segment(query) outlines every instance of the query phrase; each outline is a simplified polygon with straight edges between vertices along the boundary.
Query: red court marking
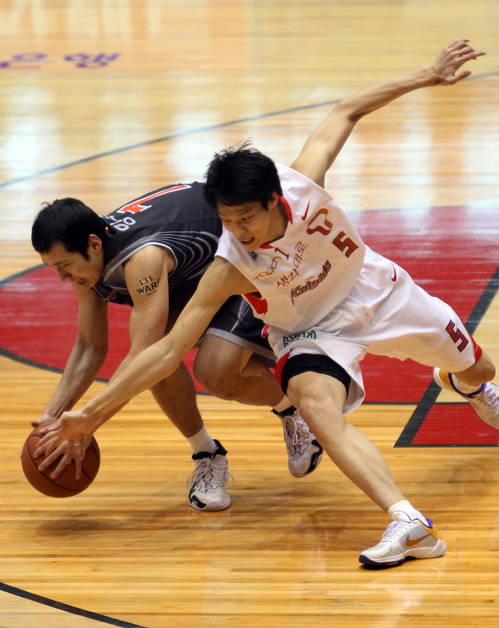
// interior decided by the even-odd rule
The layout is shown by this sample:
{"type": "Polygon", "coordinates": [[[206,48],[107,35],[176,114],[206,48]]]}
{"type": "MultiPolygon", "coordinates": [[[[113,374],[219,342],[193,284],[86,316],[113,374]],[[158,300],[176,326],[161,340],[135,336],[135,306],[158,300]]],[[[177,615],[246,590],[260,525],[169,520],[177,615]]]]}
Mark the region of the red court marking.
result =
{"type": "MultiPolygon", "coordinates": [[[[6,284],[0,288],[0,347],[24,359],[63,370],[75,341],[77,330],[78,299],[70,283],[60,281],[54,270],[48,266],[34,271],[6,284]]],[[[109,325],[110,331],[108,356],[104,365],[99,374],[100,378],[109,379],[127,354],[130,348],[128,328],[131,308],[110,303],[109,308],[109,325]]],[[[184,360],[191,372],[197,350],[192,350],[184,360]]],[[[197,381],[195,386],[199,392],[207,392],[197,381]]]]}
{"type": "Polygon", "coordinates": [[[410,445],[497,445],[499,441],[499,432],[479,419],[469,404],[437,404],[433,406],[410,445]]]}
{"type": "MultiPolygon", "coordinates": [[[[418,284],[431,294],[449,303],[465,323],[499,264],[499,212],[493,208],[453,208],[426,209],[407,211],[376,211],[349,215],[365,241],[372,249],[397,263],[408,271],[418,284]]],[[[372,402],[419,402],[432,378],[432,370],[409,360],[404,362],[375,356],[369,356],[361,363],[366,389],[366,400],[372,402]]]]}

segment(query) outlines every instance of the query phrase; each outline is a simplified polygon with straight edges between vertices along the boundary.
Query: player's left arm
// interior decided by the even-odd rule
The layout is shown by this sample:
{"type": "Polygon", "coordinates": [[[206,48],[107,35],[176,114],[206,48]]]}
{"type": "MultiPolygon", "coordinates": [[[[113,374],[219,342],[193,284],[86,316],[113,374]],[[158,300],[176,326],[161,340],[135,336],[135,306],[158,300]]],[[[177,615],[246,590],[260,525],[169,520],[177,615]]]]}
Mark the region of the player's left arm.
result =
{"type": "Polygon", "coordinates": [[[469,44],[466,38],[454,42],[444,49],[436,58],[432,65],[426,66],[397,78],[383,82],[363,90],[340,101],[327,117],[309,137],[300,154],[291,167],[305,175],[323,187],[326,173],[332,165],[352,131],[356,123],[364,116],[388,104],[398,98],[417,89],[434,85],[453,85],[469,76],[472,73],[468,70],[455,74],[465,62],[486,54],[482,51],[475,51],[469,44]]]}
{"type": "MultiPolygon", "coordinates": [[[[110,383],[116,380],[139,353],[163,337],[167,325],[169,310],[168,274],[174,267],[174,257],[166,250],[156,246],[148,246],[132,256],[125,266],[125,280],[134,304],[131,312],[129,330],[131,345],[129,352],[111,378],[110,383]]],[[[55,438],[54,445],[58,446],[65,440],[64,455],[51,477],[56,477],[74,458],[77,478],[81,475],[81,462],[94,432],[117,413],[127,402],[115,407],[95,422],[80,422],[74,426],[73,435],[65,434],[66,438],[61,435],[55,438]]],[[[51,463],[46,459],[38,466],[41,471],[51,463]]],[[[42,451],[41,442],[35,452],[35,456],[42,451]]]]}

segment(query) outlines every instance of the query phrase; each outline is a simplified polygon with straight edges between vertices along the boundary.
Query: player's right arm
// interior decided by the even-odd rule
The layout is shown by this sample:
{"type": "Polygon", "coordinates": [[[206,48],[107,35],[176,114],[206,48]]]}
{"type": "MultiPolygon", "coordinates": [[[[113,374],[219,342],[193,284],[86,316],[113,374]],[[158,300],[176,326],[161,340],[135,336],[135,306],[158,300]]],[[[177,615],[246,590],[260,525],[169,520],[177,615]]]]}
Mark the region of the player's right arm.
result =
{"type": "Polygon", "coordinates": [[[46,421],[59,418],[63,412],[71,410],[95,380],[104,363],[108,348],[108,326],[107,303],[100,298],[96,292],[87,288],[79,289],[74,286],[79,298],[78,319],[78,328],[76,340],[60,381],[49,402],[40,417],[32,422],[33,428],[46,421]]]}

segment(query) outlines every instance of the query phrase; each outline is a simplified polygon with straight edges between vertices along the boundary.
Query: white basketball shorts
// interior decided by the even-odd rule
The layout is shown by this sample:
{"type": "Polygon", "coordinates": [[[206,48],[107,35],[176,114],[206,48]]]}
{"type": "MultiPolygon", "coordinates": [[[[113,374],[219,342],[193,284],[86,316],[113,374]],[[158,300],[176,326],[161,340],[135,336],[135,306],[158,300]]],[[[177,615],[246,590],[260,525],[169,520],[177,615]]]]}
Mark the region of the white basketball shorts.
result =
{"type": "Polygon", "coordinates": [[[367,353],[405,360],[409,358],[430,367],[440,367],[454,373],[467,369],[475,363],[481,352],[452,308],[439,299],[431,296],[414,282],[410,275],[398,265],[368,249],[362,271],[349,295],[323,319],[313,326],[297,333],[290,333],[274,327],[270,327],[269,340],[278,360],[276,372],[278,378],[284,364],[290,356],[301,354],[322,354],[329,357],[345,369],[352,379],[344,410],[350,412],[356,409],[363,401],[365,394],[360,362],[367,353]]]}

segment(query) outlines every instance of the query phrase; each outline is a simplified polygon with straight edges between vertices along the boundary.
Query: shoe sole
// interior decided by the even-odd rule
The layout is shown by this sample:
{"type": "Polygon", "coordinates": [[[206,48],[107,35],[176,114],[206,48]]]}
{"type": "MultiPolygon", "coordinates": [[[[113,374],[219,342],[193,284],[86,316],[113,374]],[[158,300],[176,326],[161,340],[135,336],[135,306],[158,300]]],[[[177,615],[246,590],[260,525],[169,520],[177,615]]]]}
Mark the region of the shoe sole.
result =
{"type": "Polygon", "coordinates": [[[320,464],[323,458],[323,449],[321,445],[315,440],[310,443],[320,450],[312,454],[310,464],[307,470],[303,473],[298,474],[294,474],[291,470],[288,464],[288,468],[292,477],[298,478],[302,478],[307,476],[311,474],[320,464]]]}
{"type": "Polygon", "coordinates": [[[444,555],[446,551],[446,546],[444,541],[438,540],[435,546],[428,553],[428,548],[417,548],[408,550],[398,555],[389,557],[385,559],[375,560],[371,559],[364,554],[361,554],[359,558],[359,562],[367,566],[382,567],[388,567],[401,565],[407,558],[424,559],[436,558],[444,555]]]}
{"type": "Polygon", "coordinates": [[[222,511],[230,507],[231,501],[230,496],[228,501],[221,504],[213,503],[215,504],[205,504],[195,496],[191,496],[188,500],[189,505],[194,509],[206,512],[213,512],[222,511]]]}

